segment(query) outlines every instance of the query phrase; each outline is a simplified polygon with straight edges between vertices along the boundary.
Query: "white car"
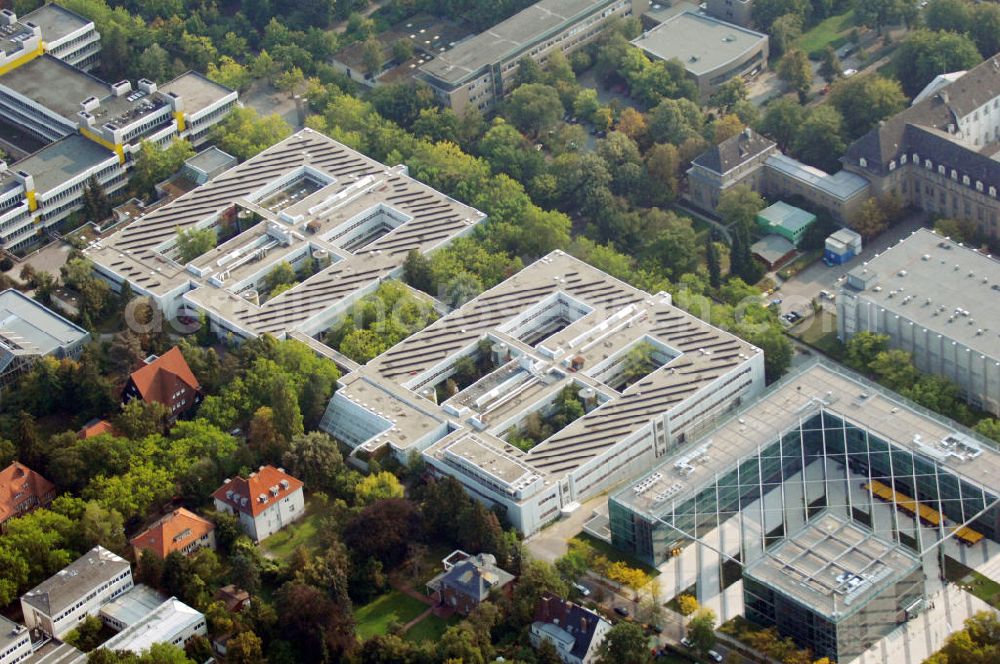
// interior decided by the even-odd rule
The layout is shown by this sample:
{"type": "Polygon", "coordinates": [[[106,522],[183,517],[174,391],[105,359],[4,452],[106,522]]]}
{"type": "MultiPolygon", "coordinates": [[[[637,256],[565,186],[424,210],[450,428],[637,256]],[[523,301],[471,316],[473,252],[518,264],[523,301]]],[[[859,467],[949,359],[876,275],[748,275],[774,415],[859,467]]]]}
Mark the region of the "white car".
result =
{"type": "Polygon", "coordinates": [[[843,71],[843,76],[844,78],[848,78],[858,73],[858,70],[854,68],[848,68],[843,71]]]}
{"type": "Polygon", "coordinates": [[[687,637],[683,637],[680,641],[681,644],[688,648],[692,648],[693,644],[687,637]]]}
{"type": "Polygon", "coordinates": [[[573,587],[584,597],[588,597],[591,593],[590,589],[583,585],[578,583],[573,583],[573,587]]]}
{"type": "Polygon", "coordinates": [[[723,662],[723,658],[721,654],[714,650],[709,650],[708,655],[712,660],[718,663],[723,662]]]}

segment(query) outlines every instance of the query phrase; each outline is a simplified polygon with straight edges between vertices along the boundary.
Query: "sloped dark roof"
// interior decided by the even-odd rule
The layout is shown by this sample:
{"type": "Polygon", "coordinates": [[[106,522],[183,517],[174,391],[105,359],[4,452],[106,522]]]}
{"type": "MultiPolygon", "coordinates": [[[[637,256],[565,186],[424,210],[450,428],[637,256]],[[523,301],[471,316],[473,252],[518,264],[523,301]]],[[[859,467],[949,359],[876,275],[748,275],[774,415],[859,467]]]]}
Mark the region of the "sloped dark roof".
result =
{"type": "Polygon", "coordinates": [[[481,554],[466,559],[457,563],[441,577],[441,583],[450,587],[463,594],[480,602],[486,599],[493,588],[501,588],[514,580],[514,576],[497,566],[495,557],[489,554],[481,554]]]}
{"type": "MultiPolygon", "coordinates": [[[[885,172],[889,162],[902,152],[914,150],[926,155],[908,141],[916,136],[906,128],[914,126],[935,129],[947,134],[949,125],[957,125],[957,119],[966,116],[1000,94],[1000,57],[996,56],[985,61],[954,82],[944,87],[935,94],[895,115],[853,142],[848,148],[844,157],[845,162],[858,164],[862,157],[866,160],[868,170],[877,173],[885,172]]],[[[975,155],[975,151],[954,143],[956,149],[975,155]]],[[[960,168],[965,162],[948,161],[949,166],[960,168]]],[[[947,161],[944,157],[938,156],[934,161],[947,161]]],[[[956,156],[961,161],[966,157],[956,156]]]]}
{"type": "Polygon", "coordinates": [[[574,603],[563,599],[549,592],[544,592],[536,607],[534,621],[555,625],[569,634],[574,640],[573,646],[570,652],[574,656],[582,660],[590,649],[598,627],[603,619],[599,614],[574,603]]]}
{"type": "Polygon", "coordinates": [[[693,163],[720,174],[724,173],[736,167],[773,148],[777,144],[749,128],[738,134],[707,150],[694,159],[693,163]]]}

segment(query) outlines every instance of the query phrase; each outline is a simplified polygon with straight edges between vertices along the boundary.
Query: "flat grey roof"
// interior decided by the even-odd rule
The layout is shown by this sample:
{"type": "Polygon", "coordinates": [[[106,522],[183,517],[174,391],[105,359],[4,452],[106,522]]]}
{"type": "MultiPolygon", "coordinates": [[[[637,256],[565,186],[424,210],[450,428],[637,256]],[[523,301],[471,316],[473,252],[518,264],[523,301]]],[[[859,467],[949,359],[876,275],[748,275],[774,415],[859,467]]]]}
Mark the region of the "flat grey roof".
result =
{"type": "Polygon", "coordinates": [[[164,93],[175,93],[183,99],[185,112],[189,114],[195,113],[218,102],[227,96],[232,95],[234,91],[225,86],[221,85],[194,71],[189,71],[162,85],[158,89],[164,93]]]}
{"type": "Polygon", "coordinates": [[[848,200],[865,190],[869,185],[868,181],[862,177],[848,171],[842,170],[832,175],[779,153],[768,156],[765,162],[766,165],[803,182],[814,188],[818,189],[839,200],[848,200]]]}
{"type": "Polygon", "coordinates": [[[85,661],[86,655],[72,646],[63,642],[49,640],[42,647],[35,651],[29,659],[25,660],[24,664],[81,664],[85,661]]]}
{"type": "Polygon", "coordinates": [[[662,60],[678,59],[689,73],[698,76],[711,72],[722,66],[739,58],[757,48],[768,39],[766,35],[704,15],[688,12],[684,12],[669,19],[631,42],[651,55],[662,60]]]}
{"type": "Polygon", "coordinates": [[[375,286],[379,281],[396,273],[412,248],[425,253],[470,230],[486,216],[406,175],[404,167],[390,168],[313,130],[306,128],[168,204],[151,211],[121,231],[88,247],[84,252],[101,267],[131,281],[135,287],[163,296],[187,285],[183,298],[214,312],[250,334],[282,334],[327,313],[360,290],[375,286]],[[193,272],[162,254],[176,237],[177,230],[209,224],[214,217],[235,206],[254,211],[263,221],[192,262],[193,272]],[[326,250],[333,263],[294,287],[258,305],[240,296],[255,274],[310,248],[326,250]],[[347,221],[379,208],[406,220],[368,244],[354,250],[346,248],[351,230],[347,221]],[[283,177],[293,181],[297,175],[323,181],[319,189],[288,192],[288,205],[281,210],[264,207],[277,191],[288,188],[289,182],[277,186],[283,177]],[[238,251],[269,233],[285,237],[260,260],[247,262],[238,251]]]}
{"type": "Polygon", "coordinates": [[[148,586],[139,583],[127,592],[101,607],[100,613],[127,626],[136,624],[167,601],[168,597],[148,586]]]}
{"type": "Polygon", "coordinates": [[[661,465],[647,476],[648,484],[642,492],[633,491],[633,486],[626,486],[613,495],[616,501],[652,518],[669,513],[674,503],[680,503],[715,481],[716,477],[729,472],[741,459],[754,455],[814,414],[824,410],[868,431],[900,448],[934,459],[942,468],[989,492],[995,492],[1000,482],[1000,453],[995,445],[951,420],[932,413],[842,367],[816,360],[776,382],[760,397],[750,402],[677,453],[666,457],[661,465]],[[939,443],[956,432],[973,441],[983,450],[974,461],[942,453],[939,443]],[[681,476],[674,465],[705,443],[710,443],[706,455],[699,458],[695,473],[681,476]],[[671,500],[659,498],[669,491],[671,500]]]}
{"type": "Polygon", "coordinates": [[[0,344],[12,345],[44,355],[63,347],[75,344],[87,336],[88,332],[15,289],[8,289],[0,293],[0,344]]]}
{"type": "Polygon", "coordinates": [[[100,546],[96,546],[72,563],[23,595],[21,600],[52,617],[86,596],[86,594],[131,568],[128,561],[100,546]]]}
{"type": "Polygon", "coordinates": [[[41,28],[43,40],[52,41],[62,38],[92,23],[90,20],[57,4],[48,3],[19,18],[23,21],[30,21],[41,28]]]}
{"type": "Polygon", "coordinates": [[[440,54],[433,60],[421,66],[421,71],[449,84],[458,85],[484,68],[517,53],[523,48],[540,40],[551,33],[556,33],[579,17],[595,13],[612,4],[615,0],[542,0],[483,32],[460,43],[450,50],[440,54]]]}
{"type": "Polygon", "coordinates": [[[770,263],[774,263],[791,252],[795,250],[795,245],[785,237],[771,233],[763,237],[751,245],[751,252],[760,256],[770,263]]]}
{"type": "Polygon", "coordinates": [[[27,635],[27,630],[24,626],[12,621],[1,615],[0,616],[0,654],[7,648],[13,645],[27,635]]]}
{"type": "Polygon", "coordinates": [[[237,159],[213,145],[185,161],[185,164],[193,168],[209,173],[226,166],[235,165],[237,159]]]}
{"type": "Polygon", "coordinates": [[[112,90],[108,84],[48,54],[43,55],[0,76],[0,84],[52,111],[75,122],[77,113],[81,110],[80,102],[90,97],[102,99],[111,94],[112,90]]]}
{"type": "MultiPolygon", "coordinates": [[[[524,453],[488,431],[481,431],[472,438],[448,437],[430,448],[437,455],[457,454],[481,466],[490,466],[505,481],[532,473],[562,476],[593,459],[663,412],[668,411],[761,351],[755,347],[673,306],[668,296],[647,294],[563,252],[555,251],[383,353],[362,370],[386,381],[404,385],[424,380],[438,365],[487,337],[504,343],[538,363],[534,372],[509,372],[506,365],[495,372],[525,379],[517,388],[518,399],[512,403],[497,399],[482,408],[468,408],[492,429],[530,403],[571,383],[592,387],[601,395],[611,395],[601,405],[524,453]],[[524,343],[517,336],[503,331],[507,324],[557,296],[580,303],[590,310],[535,346],[524,343]],[[619,354],[649,338],[670,349],[672,355],[665,364],[619,393],[602,383],[600,367],[619,358],[619,354]],[[577,356],[583,363],[580,371],[568,372],[560,360],[577,356]],[[537,347],[554,350],[559,361],[545,356],[537,347]]],[[[409,399],[423,400],[411,391],[409,399]]]]}
{"type": "Polygon", "coordinates": [[[22,170],[32,175],[38,192],[43,193],[63,184],[68,180],[84,172],[113,158],[117,160],[116,154],[79,134],[72,134],[51,144],[10,166],[13,171],[22,170]]]}
{"type": "Polygon", "coordinates": [[[929,330],[956,341],[996,361],[1000,359],[1000,262],[971,248],[964,247],[927,229],[920,229],[863,265],[853,269],[848,275],[859,278],[869,278],[873,273],[877,277],[860,296],[929,330]]]}
{"type": "Polygon", "coordinates": [[[781,592],[807,609],[818,612],[834,623],[856,611],[892,583],[904,577],[920,566],[920,561],[901,545],[876,537],[873,532],[853,522],[826,512],[818,516],[774,546],[744,569],[745,575],[781,592]]]}

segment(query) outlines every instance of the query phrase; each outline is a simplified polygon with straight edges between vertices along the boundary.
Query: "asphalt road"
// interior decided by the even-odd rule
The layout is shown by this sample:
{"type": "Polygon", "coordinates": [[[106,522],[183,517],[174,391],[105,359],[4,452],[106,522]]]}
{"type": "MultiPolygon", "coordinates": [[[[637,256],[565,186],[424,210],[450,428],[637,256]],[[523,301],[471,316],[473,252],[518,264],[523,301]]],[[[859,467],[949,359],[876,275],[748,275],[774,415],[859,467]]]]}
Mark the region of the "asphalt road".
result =
{"type": "Polygon", "coordinates": [[[926,214],[919,212],[908,217],[864,245],[862,253],[844,265],[829,267],[821,259],[790,279],[781,283],[779,289],[770,297],[782,299],[781,307],[782,313],[795,312],[802,314],[810,309],[812,299],[819,297],[820,291],[825,290],[835,293],[846,273],[855,267],[871,259],[876,253],[880,253],[925,225],[928,219],[926,214]]]}

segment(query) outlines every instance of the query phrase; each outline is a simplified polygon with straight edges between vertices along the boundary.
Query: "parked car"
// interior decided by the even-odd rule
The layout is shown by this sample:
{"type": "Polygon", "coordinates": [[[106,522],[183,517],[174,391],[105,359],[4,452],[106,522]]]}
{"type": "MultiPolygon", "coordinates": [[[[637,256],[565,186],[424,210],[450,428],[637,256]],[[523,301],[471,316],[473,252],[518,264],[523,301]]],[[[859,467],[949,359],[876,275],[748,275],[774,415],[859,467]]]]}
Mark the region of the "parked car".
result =
{"type": "Polygon", "coordinates": [[[591,593],[590,589],[583,585],[579,583],[572,583],[573,587],[584,597],[589,597],[591,593]]]}
{"type": "Polygon", "coordinates": [[[721,654],[714,650],[709,650],[708,655],[712,660],[718,663],[723,662],[723,658],[721,654]]]}
{"type": "Polygon", "coordinates": [[[848,78],[858,73],[858,70],[854,68],[849,68],[844,70],[842,74],[844,78],[848,78]]]}
{"type": "Polygon", "coordinates": [[[619,606],[614,607],[614,612],[623,617],[629,617],[629,612],[627,608],[619,606]]]}
{"type": "Polygon", "coordinates": [[[687,638],[689,637],[683,637],[680,641],[681,644],[688,648],[693,648],[693,643],[687,638]]]}
{"type": "Polygon", "coordinates": [[[771,300],[771,304],[776,305],[781,305],[783,301],[781,298],[774,298],[771,300]]]}

